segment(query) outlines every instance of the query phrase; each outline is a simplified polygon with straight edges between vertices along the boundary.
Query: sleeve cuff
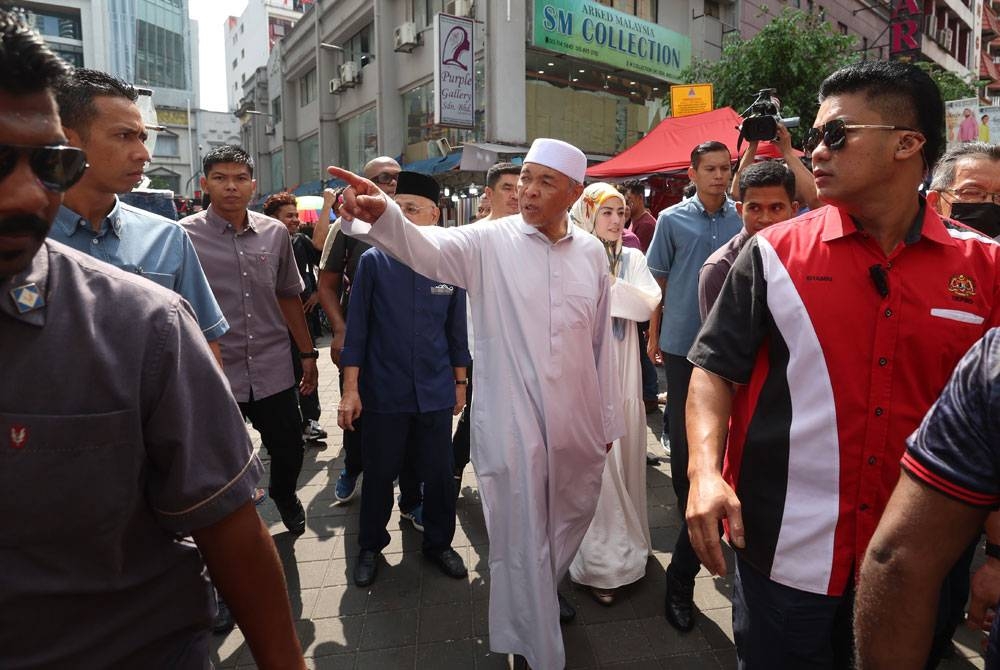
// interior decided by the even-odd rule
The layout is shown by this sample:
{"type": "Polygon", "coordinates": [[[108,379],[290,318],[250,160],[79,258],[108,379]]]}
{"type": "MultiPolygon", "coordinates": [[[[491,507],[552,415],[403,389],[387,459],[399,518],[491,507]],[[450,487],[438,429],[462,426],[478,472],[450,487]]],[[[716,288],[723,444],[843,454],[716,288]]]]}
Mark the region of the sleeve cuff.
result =
{"type": "Polygon", "coordinates": [[[928,486],[947,496],[971,506],[985,508],[996,508],[1000,503],[1000,495],[973,491],[951,481],[932,471],[915,457],[912,452],[906,451],[902,459],[901,464],[902,469],[910,475],[928,486]]]}

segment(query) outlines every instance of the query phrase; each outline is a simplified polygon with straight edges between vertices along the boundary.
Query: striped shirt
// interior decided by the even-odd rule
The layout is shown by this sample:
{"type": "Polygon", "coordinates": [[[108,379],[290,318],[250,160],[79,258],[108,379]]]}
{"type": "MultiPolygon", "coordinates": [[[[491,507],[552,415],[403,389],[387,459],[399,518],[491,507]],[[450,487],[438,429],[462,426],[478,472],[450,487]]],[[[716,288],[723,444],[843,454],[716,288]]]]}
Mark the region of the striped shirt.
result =
{"type": "Polygon", "coordinates": [[[747,546],[741,557],[775,582],[813,593],[841,595],[860,561],[897,480],[905,442],[939,394],[962,355],[987,329],[1000,323],[1000,245],[941,217],[924,205],[904,241],[888,255],[842,211],[828,206],[759,232],[740,253],[689,356],[693,364],[740,385],[734,397],[724,474],[742,500],[747,546]]]}

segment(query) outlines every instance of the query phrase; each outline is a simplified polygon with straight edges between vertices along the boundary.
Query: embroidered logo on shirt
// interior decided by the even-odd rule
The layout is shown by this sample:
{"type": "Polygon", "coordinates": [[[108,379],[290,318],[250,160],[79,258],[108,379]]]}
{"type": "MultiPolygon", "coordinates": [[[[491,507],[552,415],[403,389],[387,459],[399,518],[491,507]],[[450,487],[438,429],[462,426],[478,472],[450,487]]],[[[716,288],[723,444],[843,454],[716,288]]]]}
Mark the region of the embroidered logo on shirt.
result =
{"type": "Polygon", "coordinates": [[[452,295],[454,292],[454,287],[446,284],[438,284],[440,285],[432,286],[430,290],[432,295],[452,295]]]}
{"type": "Polygon", "coordinates": [[[963,274],[952,276],[949,282],[948,290],[957,296],[965,298],[969,298],[976,295],[975,287],[972,279],[963,274]]]}
{"type": "Polygon", "coordinates": [[[25,313],[43,307],[45,303],[40,291],[35,283],[30,283],[11,289],[10,294],[19,313],[25,313]]]}
{"type": "Polygon", "coordinates": [[[9,433],[9,447],[15,449],[21,449],[26,445],[29,434],[28,427],[21,425],[15,424],[11,426],[9,433]]]}

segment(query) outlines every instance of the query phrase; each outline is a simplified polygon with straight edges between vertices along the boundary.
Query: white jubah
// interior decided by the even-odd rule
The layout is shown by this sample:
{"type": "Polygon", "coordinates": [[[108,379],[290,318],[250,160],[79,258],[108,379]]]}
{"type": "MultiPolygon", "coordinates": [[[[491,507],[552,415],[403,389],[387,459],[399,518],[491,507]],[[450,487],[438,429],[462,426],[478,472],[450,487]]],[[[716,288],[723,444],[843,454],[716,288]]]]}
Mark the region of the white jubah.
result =
{"type": "Polygon", "coordinates": [[[606,458],[605,446],[623,435],[618,377],[611,345],[610,290],[606,256],[599,241],[571,224],[565,237],[554,243],[518,215],[454,228],[418,227],[405,221],[398,207],[392,201],[374,226],[358,220],[343,223],[344,231],[383,249],[419,273],[467,289],[474,324],[476,361],[473,380],[476,396],[472,414],[472,455],[490,541],[490,650],[523,655],[534,670],[563,670],[566,659],[559,620],[556,586],[567,571],[594,514],[606,458]]]}
{"type": "Polygon", "coordinates": [[[651,547],[646,504],[646,485],[645,410],[642,396],[639,342],[636,323],[648,320],[660,300],[661,292],[641,252],[621,245],[624,201],[620,193],[609,184],[597,183],[589,186],[571,210],[571,220],[604,242],[611,275],[615,277],[611,288],[612,342],[618,373],[616,381],[622,397],[625,434],[614,446],[608,458],[602,480],[602,486],[594,517],[570,569],[570,577],[574,582],[602,590],[611,590],[634,582],[643,577],[651,547]]]}

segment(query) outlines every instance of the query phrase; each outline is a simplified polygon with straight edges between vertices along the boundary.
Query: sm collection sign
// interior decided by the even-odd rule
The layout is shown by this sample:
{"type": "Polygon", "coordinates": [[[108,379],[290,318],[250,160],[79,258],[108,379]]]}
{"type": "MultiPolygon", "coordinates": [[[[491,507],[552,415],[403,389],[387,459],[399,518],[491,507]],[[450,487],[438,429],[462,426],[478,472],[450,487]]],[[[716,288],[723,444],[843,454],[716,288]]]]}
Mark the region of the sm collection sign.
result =
{"type": "Polygon", "coordinates": [[[683,68],[691,63],[691,39],[657,24],[648,22],[588,0],[534,0],[532,44],[537,47],[601,63],[616,69],[622,69],[666,80],[676,80],[683,68]]]}
{"type": "Polygon", "coordinates": [[[440,13],[436,15],[434,32],[435,58],[434,64],[435,86],[434,104],[435,124],[454,127],[474,128],[475,121],[474,20],[440,13]]]}

